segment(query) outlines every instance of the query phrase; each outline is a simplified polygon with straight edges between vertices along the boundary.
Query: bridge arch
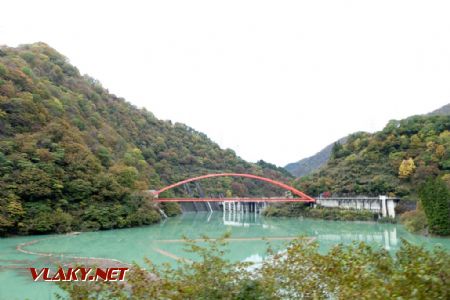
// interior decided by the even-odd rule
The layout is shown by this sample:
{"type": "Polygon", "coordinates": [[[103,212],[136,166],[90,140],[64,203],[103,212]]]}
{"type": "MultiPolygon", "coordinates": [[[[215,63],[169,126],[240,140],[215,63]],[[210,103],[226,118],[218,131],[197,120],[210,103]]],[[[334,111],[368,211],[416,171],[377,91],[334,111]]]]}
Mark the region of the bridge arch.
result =
{"type": "Polygon", "coordinates": [[[298,196],[301,200],[309,202],[315,202],[315,199],[309,196],[304,193],[293,187],[278,181],[264,177],[251,174],[241,173],[216,173],[214,174],[209,174],[191,178],[183,180],[165,187],[159,190],[154,192],[156,196],[163,192],[173,188],[190,182],[209,178],[220,177],[236,177],[249,178],[258,180],[266,182],[292,192],[292,194],[298,196]]]}

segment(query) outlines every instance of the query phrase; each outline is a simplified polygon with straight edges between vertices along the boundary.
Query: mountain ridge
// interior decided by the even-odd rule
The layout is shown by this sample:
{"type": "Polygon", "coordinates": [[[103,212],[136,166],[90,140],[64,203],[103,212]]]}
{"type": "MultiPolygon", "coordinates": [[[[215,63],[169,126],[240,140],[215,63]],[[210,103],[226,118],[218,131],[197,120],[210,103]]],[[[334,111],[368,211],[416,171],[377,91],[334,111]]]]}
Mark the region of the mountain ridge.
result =
{"type": "Polygon", "coordinates": [[[328,145],[314,155],[304,158],[298,161],[293,163],[287,164],[284,168],[294,176],[299,177],[311,174],[313,172],[323,166],[328,160],[331,154],[332,147],[336,143],[345,143],[348,137],[343,137],[335,142],[328,145]]]}
{"type": "Polygon", "coordinates": [[[450,115],[450,103],[447,104],[425,115],[431,116],[438,115],[450,115]]]}

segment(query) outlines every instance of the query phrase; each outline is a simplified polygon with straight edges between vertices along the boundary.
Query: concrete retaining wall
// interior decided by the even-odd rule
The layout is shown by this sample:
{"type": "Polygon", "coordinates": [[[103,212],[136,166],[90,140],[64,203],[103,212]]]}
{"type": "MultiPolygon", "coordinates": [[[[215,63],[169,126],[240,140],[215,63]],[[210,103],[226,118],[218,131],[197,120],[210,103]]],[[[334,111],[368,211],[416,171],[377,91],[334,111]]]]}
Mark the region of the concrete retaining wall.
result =
{"type": "Polygon", "coordinates": [[[379,214],[383,217],[395,218],[395,207],[400,199],[394,198],[390,198],[386,196],[381,196],[377,197],[354,197],[356,198],[344,197],[317,198],[316,206],[317,205],[324,207],[348,209],[369,210],[379,214]]]}

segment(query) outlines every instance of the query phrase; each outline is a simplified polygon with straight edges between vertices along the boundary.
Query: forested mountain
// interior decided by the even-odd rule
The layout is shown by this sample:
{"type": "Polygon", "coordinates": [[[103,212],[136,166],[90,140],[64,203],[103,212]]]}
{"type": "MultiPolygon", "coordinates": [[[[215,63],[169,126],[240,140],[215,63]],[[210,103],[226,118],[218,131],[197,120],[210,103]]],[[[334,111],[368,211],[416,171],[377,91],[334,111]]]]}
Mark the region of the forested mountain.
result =
{"type": "MultiPolygon", "coordinates": [[[[331,151],[334,144],[334,142],[324,148],[316,154],[306,158],[300,160],[300,161],[286,165],[284,168],[293,175],[297,177],[308,175],[317,170],[321,167],[326,164],[329,159],[331,155],[331,151]]],[[[336,141],[342,144],[346,142],[347,136],[336,141]]]]}
{"type": "MultiPolygon", "coordinates": [[[[324,148],[320,151],[314,155],[300,160],[298,162],[287,164],[284,168],[293,175],[297,177],[308,175],[317,170],[321,167],[325,165],[328,161],[331,155],[331,151],[334,144],[334,142],[324,148]]],[[[425,115],[431,116],[438,115],[450,115],[450,103],[442,107],[431,112],[425,115]]],[[[337,141],[338,143],[343,144],[347,141],[347,136],[337,141]]]]}
{"type": "MultiPolygon", "coordinates": [[[[288,176],[273,166],[249,163],[241,159],[231,150],[223,150],[205,135],[183,124],[159,120],[149,111],[138,109],[123,99],[111,94],[97,80],[81,74],[66,58],[44,43],[37,43],[16,48],[0,47],[0,234],[13,233],[39,233],[85,229],[113,228],[148,224],[159,218],[152,205],[140,191],[160,188],[166,185],[192,176],[215,172],[241,172],[256,174],[285,181],[288,176]]],[[[244,196],[255,194],[263,194],[269,196],[280,194],[280,190],[264,183],[252,181],[227,178],[219,178],[212,181],[204,180],[201,184],[205,193],[217,193],[225,191],[229,194],[244,196]]],[[[174,193],[184,193],[181,188],[174,193]]]]}
{"type": "Polygon", "coordinates": [[[400,121],[394,120],[389,122],[383,130],[372,134],[368,133],[358,133],[350,135],[344,144],[336,143],[332,148],[330,160],[323,168],[309,176],[296,179],[294,185],[312,195],[317,195],[326,191],[340,195],[372,195],[387,194],[409,199],[417,199],[417,187],[429,177],[439,176],[450,185],[450,114],[434,114],[429,115],[414,116],[400,121]]]}

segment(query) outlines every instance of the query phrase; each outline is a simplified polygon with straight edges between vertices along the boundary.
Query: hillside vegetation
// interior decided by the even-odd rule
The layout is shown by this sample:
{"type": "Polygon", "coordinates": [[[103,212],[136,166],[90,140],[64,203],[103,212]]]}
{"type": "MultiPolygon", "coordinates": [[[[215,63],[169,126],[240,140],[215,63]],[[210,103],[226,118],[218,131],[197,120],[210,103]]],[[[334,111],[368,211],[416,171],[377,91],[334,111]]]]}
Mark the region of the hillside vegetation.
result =
{"type": "MultiPolygon", "coordinates": [[[[240,159],[231,149],[223,150],[205,135],[183,124],[158,120],[151,112],[134,107],[123,99],[111,94],[96,80],[87,76],[81,76],[78,70],[63,56],[45,44],[37,43],[16,48],[0,47],[0,234],[63,232],[73,230],[102,229],[150,224],[160,218],[153,205],[141,191],[160,188],[166,185],[192,176],[215,172],[241,172],[257,174],[284,181],[289,175],[266,163],[252,164],[240,159]]],[[[244,196],[255,194],[274,195],[281,194],[280,190],[264,183],[252,181],[227,178],[202,181],[202,187],[206,194],[225,192],[229,194],[244,196]]],[[[183,190],[179,189],[172,192],[181,195],[183,190]]],[[[124,75],[129,81],[133,76],[124,75]]]]}
{"type": "Polygon", "coordinates": [[[318,195],[327,191],[333,194],[342,195],[375,195],[386,194],[412,200],[418,200],[417,192],[418,186],[429,177],[440,177],[450,185],[450,115],[444,113],[432,114],[434,115],[415,116],[399,121],[394,120],[389,122],[382,131],[373,134],[365,133],[356,133],[349,136],[345,144],[336,143],[332,149],[330,159],[326,165],[316,173],[295,180],[294,185],[312,195],[318,195]]]}

